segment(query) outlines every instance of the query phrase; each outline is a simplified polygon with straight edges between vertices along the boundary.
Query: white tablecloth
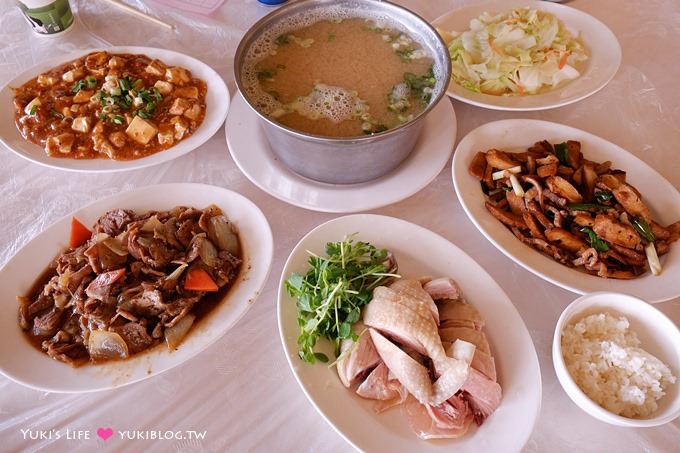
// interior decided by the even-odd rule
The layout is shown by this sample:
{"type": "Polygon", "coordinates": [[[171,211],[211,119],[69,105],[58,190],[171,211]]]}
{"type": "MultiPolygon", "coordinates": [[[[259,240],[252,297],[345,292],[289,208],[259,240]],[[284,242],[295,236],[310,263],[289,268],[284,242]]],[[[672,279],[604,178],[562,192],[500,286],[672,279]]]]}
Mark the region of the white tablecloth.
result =
{"type": "MultiPolygon", "coordinates": [[[[0,376],[0,451],[346,451],[352,448],[321,418],[299,388],[287,364],[277,332],[276,303],[277,284],[286,258],[303,234],[324,221],[339,216],[292,206],[260,190],[241,173],[229,154],[222,128],[204,146],[174,161],[146,169],[111,174],[80,174],[36,166],[0,146],[0,213],[0,266],[4,264],[23,246],[47,226],[85,204],[114,193],[153,183],[190,181],[217,185],[239,192],[255,202],[267,216],[274,234],[275,250],[270,277],[257,301],[235,328],[201,354],[166,373],[126,387],[84,395],[38,392],[0,376]],[[204,439],[122,440],[117,435],[105,441],[95,434],[99,427],[142,432],[161,431],[206,433],[204,439]],[[66,439],[66,430],[86,432],[89,439],[66,439]]],[[[623,50],[623,63],[611,83],[593,96],[569,106],[540,112],[515,113],[488,110],[453,101],[458,121],[458,141],[473,128],[490,121],[511,118],[536,118],[558,122],[594,133],[632,152],[680,189],[680,95],[677,66],[680,55],[680,3],[676,0],[573,0],[569,6],[583,10],[607,24],[616,35],[623,50]]],[[[562,390],[553,371],[550,348],[553,327],[562,309],[577,296],[546,282],[513,263],[490,244],[467,219],[452,187],[450,161],[434,181],[422,190],[401,202],[370,211],[401,218],[421,225],[449,239],[478,261],[504,289],[526,322],[539,358],[543,385],[542,408],[524,452],[618,451],[673,452],[680,438],[680,419],[660,427],[644,429],[617,428],[598,422],[577,408],[562,390]]],[[[232,59],[240,38],[249,26],[272,9],[253,0],[228,0],[210,17],[181,12],[151,1],[127,1],[177,26],[171,32],[130,15],[102,0],[70,0],[78,17],[74,29],[62,36],[46,39],[34,35],[11,0],[0,0],[0,86],[41,60],[64,52],[104,45],[142,45],[166,48],[194,55],[215,68],[235,93],[232,59]]],[[[430,20],[454,8],[473,3],[459,0],[415,1],[398,1],[430,20]]],[[[680,298],[656,305],[676,323],[680,323],[680,298]]],[[[14,303],[14,295],[0,291],[3,303],[14,303]]]]}

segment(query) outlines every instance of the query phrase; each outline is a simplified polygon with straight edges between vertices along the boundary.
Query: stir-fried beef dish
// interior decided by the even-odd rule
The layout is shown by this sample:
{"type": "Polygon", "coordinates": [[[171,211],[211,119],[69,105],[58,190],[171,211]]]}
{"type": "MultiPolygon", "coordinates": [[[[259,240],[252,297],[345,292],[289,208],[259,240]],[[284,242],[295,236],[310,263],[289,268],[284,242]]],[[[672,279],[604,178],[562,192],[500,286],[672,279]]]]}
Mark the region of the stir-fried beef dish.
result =
{"type": "Polygon", "coordinates": [[[78,159],[104,158],[118,160],[138,159],[166,149],[188,137],[202,124],[206,113],[207,84],[202,80],[193,77],[190,71],[182,67],[166,65],[163,61],[143,55],[98,51],[51,69],[14,89],[15,123],[24,138],[43,147],[48,156],[78,159]]]}
{"type": "Polygon", "coordinates": [[[470,174],[479,179],[486,197],[485,204],[488,211],[514,233],[518,239],[563,264],[603,278],[631,279],[650,271],[657,276],[662,271],[659,257],[669,251],[671,244],[680,237],[680,221],[664,226],[654,219],[640,192],[626,180],[626,171],[612,168],[612,162],[594,162],[584,158],[580,142],[571,140],[553,145],[545,140],[536,143],[525,152],[511,152],[495,149],[476,153],[469,168],[470,174]]]}
{"type": "Polygon", "coordinates": [[[194,324],[220,301],[239,275],[242,259],[239,237],[235,227],[217,206],[212,205],[205,209],[179,206],[167,211],[154,211],[138,214],[130,210],[116,209],[106,213],[97,220],[91,232],[74,218],[71,240],[82,244],[72,246],[54,259],[44,277],[38,281],[29,295],[19,297],[19,324],[32,342],[53,358],[76,366],[91,362],[127,358],[165,341],[170,349],[176,349],[194,324]]]}

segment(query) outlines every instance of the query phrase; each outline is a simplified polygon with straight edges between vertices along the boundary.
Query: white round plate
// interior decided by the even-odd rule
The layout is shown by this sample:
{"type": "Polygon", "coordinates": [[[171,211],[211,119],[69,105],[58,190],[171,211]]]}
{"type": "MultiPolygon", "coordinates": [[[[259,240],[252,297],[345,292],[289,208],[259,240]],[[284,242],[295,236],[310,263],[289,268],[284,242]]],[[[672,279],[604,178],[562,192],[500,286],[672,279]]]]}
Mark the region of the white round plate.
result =
{"type": "Polygon", "coordinates": [[[3,302],[0,307],[0,372],[18,383],[44,391],[71,393],[89,392],[124,386],[159,374],[190,359],[216,341],[235,325],[255,301],[269,274],[273,253],[273,242],[271,230],[266,218],[257,206],[241,195],[220,187],[189,183],[177,183],[143,187],[102,199],[80,209],[51,225],[21,249],[0,271],[0,285],[3,302]],[[18,304],[14,297],[27,294],[35,281],[43,272],[52,259],[67,248],[71,218],[76,216],[84,225],[92,225],[99,216],[112,209],[125,208],[140,212],[171,209],[179,204],[203,209],[211,204],[219,206],[238,229],[244,253],[241,273],[238,280],[229,291],[227,297],[193,328],[177,350],[170,352],[163,344],[126,360],[74,368],[64,363],[54,360],[30,344],[18,324],[18,304]]]}
{"type": "Polygon", "coordinates": [[[449,100],[443,98],[426,119],[422,132],[411,155],[398,167],[383,177],[365,183],[336,185],[318,182],[301,176],[291,170],[275,157],[260,127],[259,119],[246,103],[241,94],[237,93],[234,97],[230,113],[227,117],[225,130],[228,146],[233,159],[244,174],[258,187],[269,194],[290,204],[315,211],[342,213],[373,209],[397,202],[414,194],[431,182],[448,162],[455,143],[457,127],[455,112],[449,100]]]}
{"type": "Polygon", "coordinates": [[[462,32],[469,29],[470,20],[479,16],[484,12],[504,13],[518,6],[526,6],[551,13],[559,19],[573,35],[579,36],[586,47],[589,57],[582,69],[579,77],[554,89],[533,95],[519,96],[496,96],[474,92],[466,89],[452,81],[449,85],[447,94],[453,98],[472,105],[498,110],[517,111],[528,111],[550,109],[574,103],[595,93],[601,89],[614,77],[621,63],[622,53],[617,38],[607,26],[587,13],[565,5],[535,0],[525,0],[519,3],[507,0],[500,0],[492,3],[476,4],[449,12],[432,21],[432,25],[443,30],[462,32]]]}
{"type": "Polygon", "coordinates": [[[323,418],[351,445],[361,451],[418,452],[440,451],[475,452],[497,452],[520,451],[530,436],[539,412],[541,399],[541,376],[535,348],[523,320],[505,293],[481,266],[456,246],[444,238],[420,226],[400,219],[372,214],[355,214],[334,219],[315,228],[295,246],[284,267],[279,285],[278,316],[280,335],[290,367],[304,393],[323,418]],[[426,442],[417,437],[398,408],[379,414],[373,413],[374,401],[363,399],[344,387],[338,378],[336,370],[325,364],[310,365],[300,359],[297,352],[298,327],[296,301],[288,295],[283,283],[293,272],[304,274],[307,269],[308,251],[325,256],[325,243],[342,241],[344,236],[356,232],[355,238],[392,251],[397,259],[400,276],[416,278],[427,275],[452,277],[457,281],[466,300],[478,308],[486,322],[485,330],[496,362],[503,398],[499,408],[479,427],[472,427],[465,437],[426,442]]]}
{"type": "Polygon", "coordinates": [[[627,181],[638,189],[656,220],[665,226],[680,219],[680,192],[644,162],[620,147],[599,137],[575,128],[547,121],[524,119],[511,119],[488,123],[469,132],[459,143],[454,153],[452,168],[452,176],[456,193],[466,213],[482,234],[504,254],[529,271],[556,285],[579,294],[601,291],[618,292],[633,295],[652,303],[662,302],[680,296],[680,286],[677,281],[680,271],[680,243],[672,244],[670,252],[660,257],[663,268],[661,275],[655,276],[649,272],[633,280],[604,279],[563,265],[522,243],[502,224],[486,210],[479,181],[468,173],[469,164],[477,152],[495,148],[508,151],[524,151],[538,141],[547,140],[552,143],[560,143],[566,140],[580,140],[584,158],[597,162],[611,161],[613,167],[627,172],[627,181]]]}
{"type": "Polygon", "coordinates": [[[222,77],[209,66],[195,58],[176,52],[164,49],[145,47],[110,47],[98,49],[90,49],[64,55],[40,63],[17,76],[0,90],[0,142],[16,154],[32,162],[48,167],[77,172],[105,173],[139,169],[166,162],[184,155],[195,149],[211,138],[224,123],[230,104],[230,94],[222,77]],[[15,125],[12,101],[14,97],[12,90],[40,74],[52,68],[98,50],[102,50],[112,53],[142,54],[160,60],[169,65],[181,66],[191,71],[193,77],[201,79],[207,83],[206,115],[203,123],[192,135],[170,148],[140,159],[119,161],[107,159],[80,159],[82,160],[48,157],[43,148],[24,139],[15,125]]]}

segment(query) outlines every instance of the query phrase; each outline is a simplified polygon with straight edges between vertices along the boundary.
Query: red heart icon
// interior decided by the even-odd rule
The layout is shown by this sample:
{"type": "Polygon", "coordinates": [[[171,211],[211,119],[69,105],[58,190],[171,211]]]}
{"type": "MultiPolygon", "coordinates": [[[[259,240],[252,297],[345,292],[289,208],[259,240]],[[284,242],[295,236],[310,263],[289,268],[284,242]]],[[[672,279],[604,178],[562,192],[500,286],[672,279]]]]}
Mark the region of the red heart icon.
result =
{"type": "Polygon", "coordinates": [[[110,428],[98,428],[97,431],[97,435],[105,441],[112,436],[114,432],[112,428],[108,427],[110,428]]]}

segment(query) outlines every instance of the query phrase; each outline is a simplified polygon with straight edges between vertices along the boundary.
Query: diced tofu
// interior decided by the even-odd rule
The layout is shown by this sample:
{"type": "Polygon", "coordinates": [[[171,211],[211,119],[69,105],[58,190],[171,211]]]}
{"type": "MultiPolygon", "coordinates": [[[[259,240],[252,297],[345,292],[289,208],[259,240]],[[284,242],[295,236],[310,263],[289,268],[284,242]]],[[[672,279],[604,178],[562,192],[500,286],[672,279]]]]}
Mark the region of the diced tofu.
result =
{"type": "Polygon", "coordinates": [[[103,66],[107,62],[109,58],[109,54],[105,51],[101,51],[95,52],[89,54],[85,59],[85,65],[89,68],[95,68],[103,66]]]}
{"type": "Polygon", "coordinates": [[[138,116],[135,116],[130,123],[125,133],[138,143],[142,144],[146,144],[157,134],[158,130],[154,124],[138,116]]]}
{"type": "Polygon", "coordinates": [[[87,103],[91,100],[90,99],[94,94],[94,90],[80,90],[74,95],[73,100],[74,103],[87,103]]]}
{"type": "Polygon", "coordinates": [[[125,65],[126,60],[119,56],[115,55],[110,58],[108,62],[108,66],[111,68],[117,68],[121,67],[125,65]]]}
{"type": "Polygon", "coordinates": [[[28,103],[24,109],[24,112],[28,115],[32,115],[34,114],[36,109],[41,105],[41,100],[37,97],[36,97],[28,103]]]}
{"type": "Polygon", "coordinates": [[[67,82],[73,83],[80,79],[84,76],[84,70],[81,68],[77,68],[65,72],[62,76],[62,79],[67,82]]]}
{"type": "Polygon", "coordinates": [[[92,131],[92,134],[95,135],[99,135],[103,133],[104,129],[104,122],[102,121],[98,121],[96,125],[94,127],[92,131]]]}
{"type": "Polygon", "coordinates": [[[73,121],[71,126],[72,130],[74,130],[78,132],[85,133],[89,132],[91,125],[91,121],[90,117],[78,116],[73,121]]]}
{"type": "Polygon", "coordinates": [[[163,95],[168,94],[173,91],[173,84],[169,82],[158,80],[154,85],[154,86],[158,91],[159,93],[163,95]]]}
{"type": "Polygon", "coordinates": [[[119,148],[123,147],[126,143],[127,139],[126,138],[126,134],[121,131],[117,131],[112,133],[109,136],[109,140],[115,147],[119,148]]]}
{"type": "Polygon", "coordinates": [[[105,138],[101,135],[94,135],[93,138],[93,146],[94,150],[100,153],[106,154],[109,158],[113,158],[114,152],[115,151],[111,143],[105,138]]]}
{"type": "Polygon", "coordinates": [[[57,155],[57,153],[66,154],[70,153],[74,142],[74,135],[70,133],[63,133],[56,136],[52,136],[47,138],[45,147],[46,153],[50,156],[57,155]]]}
{"type": "Polygon", "coordinates": [[[180,98],[176,98],[173,103],[168,112],[173,115],[182,115],[191,105],[190,101],[186,99],[180,98]]]}
{"type": "Polygon", "coordinates": [[[188,72],[186,69],[179,67],[169,67],[165,72],[165,78],[166,80],[176,84],[183,84],[187,83],[191,80],[188,72]]]}
{"type": "Polygon", "coordinates": [[[194,86],[186,86],[188,87],[184,87],[178,88],[176,89],[174,95],[178,97],[186,98],[197,99],[199,94],[198,88],[194,86]]]}
{"type": "Polygon", "coordinates": [[[188,109],[184,112],[184,116],[192,120],[196,120],[200,115],[202,110],[199,104],[195,103],[188,109]]]}
{"type": "Polygon", "coordinates": [[[163,123],[159,125],[158,132],[158,140],[159,144],[164,145],[171,145],[174,141],[174,134],[175,130],[173,125],[168,123],[163,123]]]}
{"type": "Polygon", "coordinates": [[[145,71],[149,73],[157,76],[161,76],[165,74],[166,70],[166,66],[160,61],[158,60],[154,60],[149,63],[149,64],[145,69],[145,71]]]}
{"type": "Polygon", "coordinates": [[[42,74],[38,76],[37,81],[39,85],[44,86],[44,87],[53,85],[56,81],[54,77],[46,75],[47,74],[42,74]]]}
{"type": "Polygon", "coordinates": [[[169,121],[174,125],[175,132],[175,136],[174,134],[176,140],[181,140],[189,126],[188,121],[182,117],[176,116],[169,121]]]}

